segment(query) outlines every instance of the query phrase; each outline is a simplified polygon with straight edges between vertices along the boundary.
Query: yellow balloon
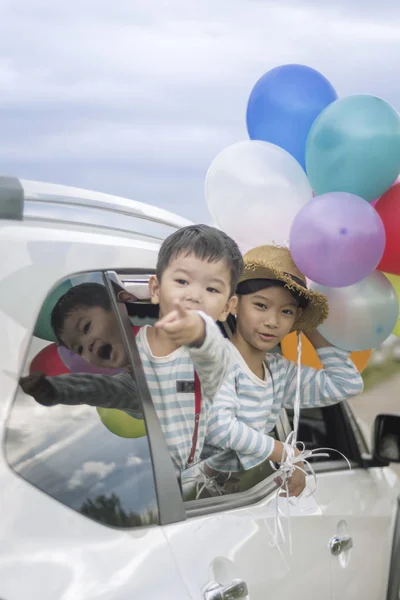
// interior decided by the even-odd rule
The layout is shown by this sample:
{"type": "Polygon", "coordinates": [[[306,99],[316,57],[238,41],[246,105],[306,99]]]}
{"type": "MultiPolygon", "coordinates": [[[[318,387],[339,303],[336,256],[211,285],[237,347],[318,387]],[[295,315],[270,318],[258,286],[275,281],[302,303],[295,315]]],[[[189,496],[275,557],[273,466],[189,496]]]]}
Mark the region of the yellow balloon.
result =
{"type": "Polygon", "coordinates": [[[392,333],[398,337],[400,337],[400,277],[399,275],[395,275],[384,273],[384,274],[389,280],[392,284],[396,292],[399,302],[399,314],[397,322],[395,327],[392,333]]]}
{"type": "Polygon", "coordinates": [[[123,438],[138,438],[146,435],[145,421],[134,418],[122,410],[97,407],[97,411],[102,422],[109,431],[123,438]]]}

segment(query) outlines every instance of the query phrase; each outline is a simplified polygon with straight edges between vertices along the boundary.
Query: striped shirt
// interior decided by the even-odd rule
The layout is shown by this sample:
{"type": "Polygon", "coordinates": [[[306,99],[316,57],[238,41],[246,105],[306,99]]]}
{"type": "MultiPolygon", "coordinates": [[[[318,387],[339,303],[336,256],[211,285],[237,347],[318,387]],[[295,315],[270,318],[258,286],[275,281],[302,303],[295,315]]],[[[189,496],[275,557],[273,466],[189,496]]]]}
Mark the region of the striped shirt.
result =
{"type": "MultiPolygon", "coordinates": [[[[206,324],[206,334],[204,342],[200,348],[184,346],[179,348],[167,356],[159,357],[154,356],[148,343],[147,336],[149,325],[142,327],[135,338],[152,400],[175,467],[178,473],[185,469],[192,445],[195,420],[194,373],[196,369],[201,385],[201,409],[194,462],[198,460],[204,444],[207,422],[212,402],[221,384],[228,374],[232,357],[230,350],[218,327],[212,318],[199,311],[206,324]]],[[[116,376],[75,374],[47,378],[51,382],[55,391],[52,401],[48,402],[43,398],[37,400],[43,404],[87,404],[98,407],[121,409],[135,417],[141,417],[141,406],[135,382],[127,371],[116,376]]]]}
{"type": "MultiPolygon", "coordinates": [[[[235,346],[228,341],[233,358],[233,369],[222,386],[214,402],[210,416],[204,455],[210,454],[210,447],[225,449],[207,461],[212,468],[222,471],[237,471],[254,467],[269,457],[274,448],[274,439],[268,435],[274,428],[282,408],[293,408],[296,394],[297,365],[278,354],[267,354],[267,360],[271,375],[266,367],[264,379],[260,379],[252,372],[235,346]]],[[[301,408],[322,407],[331,405],[363,392],[363,379],[349,357],[349,352],[332,347],[317,349],[318,356],[324,368],[319,371],[305,366],[301,368],[301,408]]]]}

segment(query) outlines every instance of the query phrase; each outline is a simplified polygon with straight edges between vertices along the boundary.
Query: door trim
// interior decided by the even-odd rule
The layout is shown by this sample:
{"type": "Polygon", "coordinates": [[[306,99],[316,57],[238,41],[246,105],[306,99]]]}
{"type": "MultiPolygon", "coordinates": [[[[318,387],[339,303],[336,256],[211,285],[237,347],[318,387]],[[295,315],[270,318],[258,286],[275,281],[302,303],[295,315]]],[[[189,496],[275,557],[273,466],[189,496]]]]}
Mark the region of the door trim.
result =
{"type": "Polygon", "coordinates": [[[398,600],[400,587],[400,571],[399,567],[400,563],[400,495],[397,500],[397,508],[392,547],[391,561],[389,569],[388,588],[386,600],[398,600]]]}

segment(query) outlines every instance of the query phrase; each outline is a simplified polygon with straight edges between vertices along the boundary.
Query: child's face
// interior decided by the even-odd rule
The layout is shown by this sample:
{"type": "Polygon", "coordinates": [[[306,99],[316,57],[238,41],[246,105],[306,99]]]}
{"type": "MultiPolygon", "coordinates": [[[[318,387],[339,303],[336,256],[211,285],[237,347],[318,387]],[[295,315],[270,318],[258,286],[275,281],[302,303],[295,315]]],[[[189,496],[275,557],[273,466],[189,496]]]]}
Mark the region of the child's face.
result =
{"type": "Polygon", "coordinates": [[[179,302],[186,310],[201,310],[215,320],[224,321],[229,313],[236,303],[236,297],[230,298],[231,291],[230,271],[225,260],[210,262],[198,258],[192,254],[186,255],[181,254],[174,258],[163,273],[160,281],[154,276],[149,280],[152,302],[160,305],[160,317],[164,316],[174,309],[174,303],[179,302]]]}
{"type": "Polygon", "coordinates": [[[78,354],[89,363],[99,367],[112,368],[122,368],[128,364],[128,359],[120,332],[120,327],[115,314],[100,307],[80,307],[69,314],[65,320],[62,336],[62,341],[69,349],[78,354]]]}
{"type": "Polygon", "coordinates": [[[273,349],[291,330],[296,320],[301,313],[296,301],[287,288],[277,287],[269,287],[251,294],[239,296],[237,311],[237,331],[251,347],[264,353],[273,349]]]}

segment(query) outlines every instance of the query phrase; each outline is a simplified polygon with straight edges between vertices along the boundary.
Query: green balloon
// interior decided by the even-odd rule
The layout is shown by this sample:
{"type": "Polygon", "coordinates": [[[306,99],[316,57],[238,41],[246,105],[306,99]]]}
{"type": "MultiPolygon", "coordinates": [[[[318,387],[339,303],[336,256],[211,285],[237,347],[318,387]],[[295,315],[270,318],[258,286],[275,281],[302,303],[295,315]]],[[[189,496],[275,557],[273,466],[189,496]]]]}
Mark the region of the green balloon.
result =
{"type": "Polygon", "coordinates": [[[146,435],[146,431],[145,424],[143,420],[136,419],[121,410],[115,409],[110,409],[97,407],[97,411],[100,417],[100,419],[107,429],[120,437],[127,438],[138,438],[146,435]]]}
{"type": "Polygon", "coordinates": [[[35,336],[47,341],[55,342],[56,338],[51,326],[51,313],[59,298],[67,292],[72,286],[71,280],[65,280],[51,292],[51,294],[47,297],[39,315],[34,332],[35,336]]]}
{"type": "Polygon", "coordinates": [[[382,99],[367,94],[359,94],[341,98],[330,104],[315,120],[308,135],[306,146],[306,169],[309,181],[316,196],[331,192],[344,192],[351,193],[371,202],[382,195],[394,183],[400,171],[400,115],[392,106],[382,99]]]}

